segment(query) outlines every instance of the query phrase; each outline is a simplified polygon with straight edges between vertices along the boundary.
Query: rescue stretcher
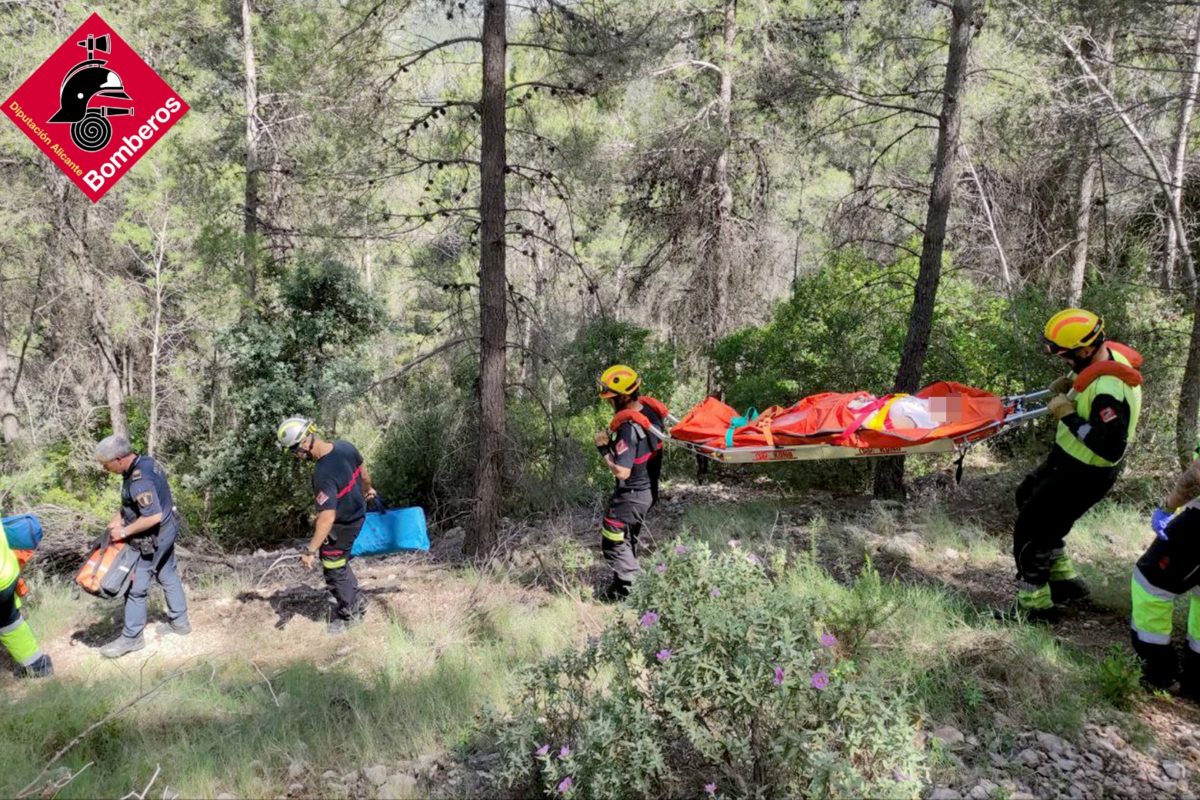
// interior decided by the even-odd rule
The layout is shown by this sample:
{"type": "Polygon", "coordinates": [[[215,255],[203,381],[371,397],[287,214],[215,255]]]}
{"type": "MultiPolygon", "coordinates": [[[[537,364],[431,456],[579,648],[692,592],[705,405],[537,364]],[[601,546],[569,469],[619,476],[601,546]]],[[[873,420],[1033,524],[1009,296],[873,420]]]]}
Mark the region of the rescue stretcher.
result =
{"type": "Polygon", "coordinates": [[[877,398],[865,392],[846,394],[825,393],[808,397],[787,408],[772,407],[759,414],[753,408],[743,415],[714,397],[706,398],[681,418],[667,416],[668,430],[654,433],[666,442],[717,462],[737,464],[936,454],[957,454],[959,462],[971,447],[1047,413],[1048,389],[1006,398],[953,382],[938,382],[913,395],[887,395],[877,398]]]}

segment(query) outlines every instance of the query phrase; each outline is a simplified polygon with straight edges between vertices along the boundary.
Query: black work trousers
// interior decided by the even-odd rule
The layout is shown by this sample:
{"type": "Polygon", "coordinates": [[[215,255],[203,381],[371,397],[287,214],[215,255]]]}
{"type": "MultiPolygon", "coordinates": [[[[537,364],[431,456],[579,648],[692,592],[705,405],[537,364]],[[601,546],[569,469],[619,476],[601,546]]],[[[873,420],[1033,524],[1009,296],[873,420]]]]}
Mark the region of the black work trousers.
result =
{"type": "Polygon", "coordinates": [[[319,551],[325,582],[336,604],[336,614],[339,619],[348,620],[360,616],[365,605],[357,579],[350,566],[350,554],[355,540],[363,524],[363,519],[358,522],[343,526],[335,526],[319,551]]]}
{"type": "Polygon", "coordinates": [[[617,580],[628,584],[640,570],[637,558],[637,545],[643,521],[652,503],[652,496],[650,490],[621,490],[614,493],[602,520],[602,554],[612,568],[617,580]]]}
{"type": "Polygon", "coordinates": [[[1016,491],[1018,514],[1014,531],[1013,550],[1019,581],[1035,587],[1044,585],[1049,581],[1052,561],[1063,550],[1065,538],[1077,520],[1104,497],[1112,487],[1121,468],[1086,465],[1056,446],[1045,461],[1024,479],[1016,491]]]}

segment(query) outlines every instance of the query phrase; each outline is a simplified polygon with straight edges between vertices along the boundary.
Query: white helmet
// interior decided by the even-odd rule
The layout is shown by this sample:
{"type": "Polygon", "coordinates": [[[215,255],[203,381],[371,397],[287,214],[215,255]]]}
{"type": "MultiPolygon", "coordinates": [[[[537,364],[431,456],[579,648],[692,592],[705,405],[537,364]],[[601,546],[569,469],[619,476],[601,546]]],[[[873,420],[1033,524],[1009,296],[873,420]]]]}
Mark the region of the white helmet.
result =
{"type": "Polygon", "coordinates": [[[304,417],[294,416],[282,421],[277,430],[277,446],[282,450],[290,450],[299,445],[308,435],[316,432],[317,428],[314,421],[304,417]]]}

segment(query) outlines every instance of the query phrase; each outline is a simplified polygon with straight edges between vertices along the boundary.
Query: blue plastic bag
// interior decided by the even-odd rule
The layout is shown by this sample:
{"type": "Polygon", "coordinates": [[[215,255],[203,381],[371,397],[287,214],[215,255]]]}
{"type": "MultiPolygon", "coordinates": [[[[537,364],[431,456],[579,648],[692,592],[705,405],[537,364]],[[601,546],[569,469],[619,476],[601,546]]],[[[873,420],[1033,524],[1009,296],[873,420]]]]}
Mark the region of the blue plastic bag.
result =
{"type": "Polygon", "coordinates": [[[31,514],[25,514],[6,517],[1,520],[9,547],[14,550],[36,550],[43,536],[43,532],[41,524],[37,517],[31,514]]]}
{"type": "Polygon", "coordinates": [[[379,512],[369,512],[351,550],[351,557],[377,556],[409,551],[428,551],[430,546],[424,511],[420,506],[379,512]]]}

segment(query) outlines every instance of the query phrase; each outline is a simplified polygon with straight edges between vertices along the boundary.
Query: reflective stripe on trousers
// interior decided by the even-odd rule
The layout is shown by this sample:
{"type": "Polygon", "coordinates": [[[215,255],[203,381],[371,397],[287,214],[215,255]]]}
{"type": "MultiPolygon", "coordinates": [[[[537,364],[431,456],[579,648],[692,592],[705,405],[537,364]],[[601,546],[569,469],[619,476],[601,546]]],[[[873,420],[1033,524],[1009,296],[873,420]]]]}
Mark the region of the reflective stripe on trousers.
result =
{"type": "MultiPolygon", "coordinates": [[[[1173,622],[1172,618],[1176,594],[1151,584],[1139,568],[1135,567],[1132,574],[1131,583],[1132,627],[1139,640],[1151,644],[1170,645],[1173,622]]],[[[1189,630],[1192,621],[1189,617],[1189,630]]]]}

